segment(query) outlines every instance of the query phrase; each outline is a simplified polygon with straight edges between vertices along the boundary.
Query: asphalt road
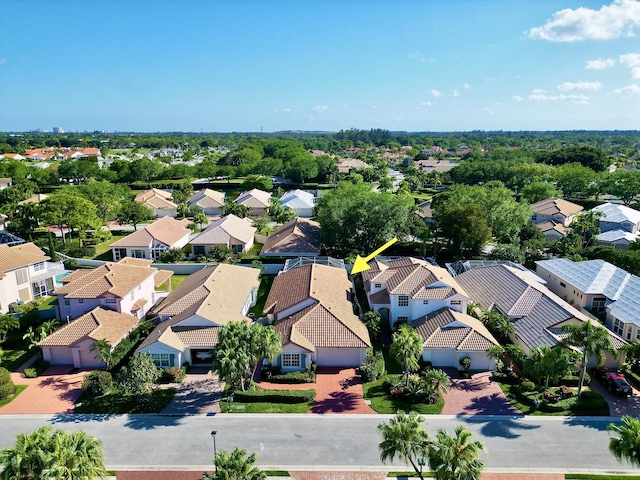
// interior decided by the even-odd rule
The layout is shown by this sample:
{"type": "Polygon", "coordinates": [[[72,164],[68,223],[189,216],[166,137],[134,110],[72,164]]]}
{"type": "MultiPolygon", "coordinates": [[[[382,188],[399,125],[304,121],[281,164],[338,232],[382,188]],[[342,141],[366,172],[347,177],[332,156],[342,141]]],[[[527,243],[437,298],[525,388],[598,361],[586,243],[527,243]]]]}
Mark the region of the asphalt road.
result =
{"type": "MultiPolygon", "coordinates": [[[[13,445],[16,434],[31,431],[45,424],[68,430],[82,430],[101,439],[105,446],[106,464],[111,469],[159,469],[210,470],[213,453],[212,430],[217,430],[216,444],[217,450],[231,450],[236,445],[258,454],[260,466],[267,469],[328,470],[354,469],[371,470],[390,470],[379,461],[377,425],[391,417],[384,415],[210,415],[184,416],[139,415],[121,416],[59,415],[14,416],[0,415],[0,448],[13,445]]],[[[634,472],[628,464],[619,464],[608,451],[609,436],[605,427],[616,419],[610,418],[452,416],[427,416],[427,430],[433,434],[440,427],[452,432],[456,424],[465,424],[487,447],[484,457],[489,471],[550,472],[634,472]]],[[[406,468],[397,463],[392,469],[406,468]]]]}

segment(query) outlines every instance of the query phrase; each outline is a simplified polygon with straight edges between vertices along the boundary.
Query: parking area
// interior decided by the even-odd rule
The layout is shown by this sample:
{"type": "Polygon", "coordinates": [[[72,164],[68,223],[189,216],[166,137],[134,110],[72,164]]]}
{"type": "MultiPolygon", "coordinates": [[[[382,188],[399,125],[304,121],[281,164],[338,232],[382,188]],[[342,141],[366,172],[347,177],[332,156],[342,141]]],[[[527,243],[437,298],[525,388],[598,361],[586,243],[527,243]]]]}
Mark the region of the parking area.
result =
{"type": "Polygon", "coordinates": [[[625,415],[630,415],[636,417],[640,416],[640,391],[632,387],[633,395],[630,397],[619,395],[609,392],[603,383],[592,375],[592,379],[589,387],[602,395],[609,405],[610,409],[610,416],[619,417],[625,415]]]}
{"type": "Polygon", "coordinates": [[[445,403],[441,413],[448,415],[519,415],[523,413],[511,405],[498,385],[491,381],[491,372],[482,372],[473,374],[469,379],[458,378],[456,369],[446,369],[447,373],[451,376],[451,389],[444,394],[445,403]]]}

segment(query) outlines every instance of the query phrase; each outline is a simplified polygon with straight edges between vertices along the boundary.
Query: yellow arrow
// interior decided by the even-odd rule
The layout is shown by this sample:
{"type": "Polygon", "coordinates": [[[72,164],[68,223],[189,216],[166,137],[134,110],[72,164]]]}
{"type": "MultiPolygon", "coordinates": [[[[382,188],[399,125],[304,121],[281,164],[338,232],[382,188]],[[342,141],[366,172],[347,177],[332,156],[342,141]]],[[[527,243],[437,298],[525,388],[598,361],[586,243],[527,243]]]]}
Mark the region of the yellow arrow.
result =
{"type": "Polygon", "coordinates": [[[389,241],[366,257],[362,259],[358,254],[351,271],[351,275],[356,274],[370,269],[368,262],[374,258],[378,255],[383,251],[398,241],[395,237],[389,241]]]}

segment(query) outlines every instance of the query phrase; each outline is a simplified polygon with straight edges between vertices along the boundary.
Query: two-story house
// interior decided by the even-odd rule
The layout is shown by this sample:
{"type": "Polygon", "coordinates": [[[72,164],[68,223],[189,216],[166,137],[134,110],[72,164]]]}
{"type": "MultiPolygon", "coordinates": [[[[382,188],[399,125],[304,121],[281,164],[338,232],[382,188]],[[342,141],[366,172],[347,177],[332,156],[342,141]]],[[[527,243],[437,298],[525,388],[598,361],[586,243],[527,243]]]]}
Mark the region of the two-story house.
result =
{"type": "Polygon", "coordinates": [[[583,210],[583,206],[562,199],[554,198],[549,198],[530,205],[533,211],[532,220],[542,231],[548,241],[553,241],[558,239],[567,235],[569,226],[577,214],[583,210]]]}
{"type": "Polygon", "coordinates": [[[141,319],[156,302],[156,289],[170,278],[173,272],[151,267],[151,260],[146,260],[127,257],[116,263],[108,262],[101,266],[91,270],[77,270],[61,279],[62,285],[52,293],[58,296],[57,316],[58,320],[73,319],[98,307],[102,307],[121,313],[129,314],[141,319]]]}
{"type": "Polygon", "coordinates": [[[116,242],[111,245],[113,258],[114,262],[126,257],[130,257],[146,259],[151,259],[155,262],[159,261],[160,255],[170,249],[180,249],[187,245],[191,231],[187,226],[190,222],[187,218],[179,221],[167,215],[116,242]]]}
{"type": "Polygon", "coordinates": [[[616,230],[620,230],[631,233],[637,233],[640,229],[640,212],[624,205],[616,204],[607,202],[592,209],[595,212],[603,213],[598,222],[600,229],[602,233],[616,230]]]}
{"type": "Polygon", "coordinates": [[[0,244],[0,313],[5,313],[9,311],[9,305],[15,302],[27,302],[52,293],[55,287],[56,276],[64,272],[63,262],[49,262],[50,258],[38,247],[31,242],[11,246],[4,244],[0,244]]]}

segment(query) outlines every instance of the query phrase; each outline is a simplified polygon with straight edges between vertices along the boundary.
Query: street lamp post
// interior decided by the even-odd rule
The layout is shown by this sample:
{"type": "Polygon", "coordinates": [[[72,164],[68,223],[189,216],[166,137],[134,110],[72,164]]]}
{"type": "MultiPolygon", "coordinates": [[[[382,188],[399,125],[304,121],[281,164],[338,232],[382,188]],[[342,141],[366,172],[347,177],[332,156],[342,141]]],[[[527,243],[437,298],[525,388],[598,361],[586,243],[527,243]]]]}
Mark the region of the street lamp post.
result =
{"type": "Polygon", "coordinates": [[[216,432],[215,430],[211,432],[211,435],[213,439],[214,453],[214,457],[213,461],[216,475],[217,475],[217,471],[216,454],[217,453],[216,446],[216,438],[217,430],[216,432]]]}
{"type": "Polygon", "coordinates": [[[417,460],[418,464],[420,467],[420,471],[419,475],[421,479],[423,479],[423,475],[422,474],[424,465],[425,467],[426,462],[424,458],[418,458],[417,460]]]}

